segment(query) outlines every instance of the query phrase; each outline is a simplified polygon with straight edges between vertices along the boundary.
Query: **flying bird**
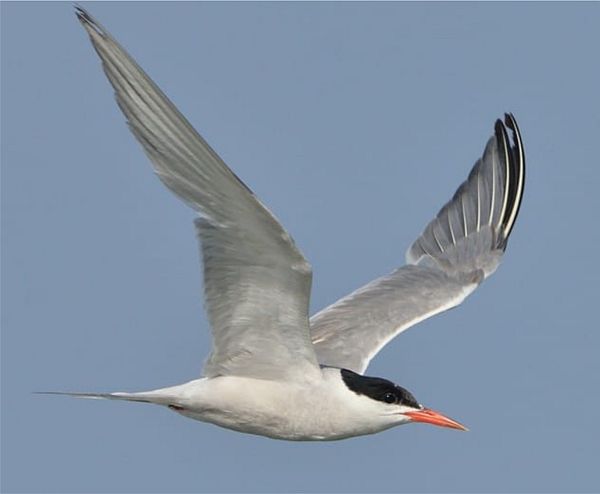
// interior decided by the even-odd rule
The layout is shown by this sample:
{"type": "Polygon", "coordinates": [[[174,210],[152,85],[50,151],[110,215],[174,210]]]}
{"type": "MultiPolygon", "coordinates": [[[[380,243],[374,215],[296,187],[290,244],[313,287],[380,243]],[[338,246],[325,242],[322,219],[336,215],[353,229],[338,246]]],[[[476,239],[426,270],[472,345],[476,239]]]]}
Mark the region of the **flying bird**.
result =
{"type": "Polygon", "coordinates": [[[494,132],[469,175],[407,251],[405,265],[365,285],[309,318],[309,301],[312,273],[310,265],[278,220],[222,160],[118,42],[85,9],[76,7],[77,17],[89,35],[129,127],[150,160],[158,177],[171,191],[198,213],[195,225],[201,246],[206,307],[212,330],[213,348],[205,363],[202,377],[180,385],[145,392],[61,393],[81,397],[145,402],[164,406],[184,416],[242,432],[287,440],[334,440],[375,433],[404,423],[419,422],[466,430],[460,423],[422,405],[408,390],[388,380],[363,375],[370,361],[393,337],[422,320],[458,305],[498,268],[518,213],[524,189],[525,161],[520,132],[512,113],[495,122],[494,132]]]}

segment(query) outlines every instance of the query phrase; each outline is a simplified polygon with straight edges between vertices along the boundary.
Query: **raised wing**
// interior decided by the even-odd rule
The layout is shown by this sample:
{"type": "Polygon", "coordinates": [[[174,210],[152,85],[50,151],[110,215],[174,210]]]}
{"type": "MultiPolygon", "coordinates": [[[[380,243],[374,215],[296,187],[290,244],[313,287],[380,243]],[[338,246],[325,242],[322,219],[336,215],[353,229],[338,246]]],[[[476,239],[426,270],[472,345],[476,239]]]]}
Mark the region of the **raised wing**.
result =
{"type": "Polygon", "coordinates": [[[429,317],[458,305],[487,277],[495,271],[499,264],[518,213],[523,192],[525,175],[525,160],[521,136],[514,117],[507,113],[504,122],[496,120],[495,133],[488,142],[482,157],[476,162],[467,180],[459,187],[454,196],[439,212],[409,249],[406,256],[407,264],[388,275],[373,281],[316,314],[310,319],[312,339],[320,363],[352,370],[362,374],[376,353],[400,332],[429,317]],[[512,142],[508,135],[507,127],[512,131],[512,142]]]}
{"type": "Polygon", "coordinates": [[[204,270],[205,298],[213,336],[213,350],[204,367],[205,376],[238,375],[268,379],[304,380],[319,375],[319,368],[309,335],[308,308],[312,275],[310,266],[289,236],[276,219],[226,165],[154,83],[106,30],[84,10],[76,7],[77,14],[102,62],[104,70],[115,91],[116,101],[127,119],[129,127],[152,162],[155,172],[166,186],[201,215],[195,222],[201,241],[204,270]]]}

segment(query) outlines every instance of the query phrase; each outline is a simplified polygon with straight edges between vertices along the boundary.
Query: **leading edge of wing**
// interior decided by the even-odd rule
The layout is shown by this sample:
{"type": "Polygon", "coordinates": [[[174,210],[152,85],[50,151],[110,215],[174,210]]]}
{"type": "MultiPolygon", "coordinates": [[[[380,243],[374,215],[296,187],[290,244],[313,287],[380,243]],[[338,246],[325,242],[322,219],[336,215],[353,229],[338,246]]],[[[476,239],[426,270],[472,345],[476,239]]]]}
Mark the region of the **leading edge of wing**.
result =
{"type": "Polygon", "coordinates": [[[373,281],[322,310],[311,318],[311,335],[320,363],[349,369],[362,374],[376,353],[402,331],[427,318],[458,305],[487,277],[495,271],[500,262],[519,210],[523,194],[525,174],[525,161],[521,135],[513,115],[506,113],[504,122],[496,120],[493,136],[489,139],[482,156],[474,165],[468,178],[409,248],[406,257],[408,264],[388,275],[373,281]],[[507,128],[511,130],[512,140],[508,136],[507,128]]]}
{"type": "Polygon", "coordinates": [[[460,304],[478,285],[478,279],[471,283],[464,283],[449,276],[437,269],[419,266],[405,265],[386,276],[377,279],[343,298],[311,317],[311,333],[319,362],[325,365],[349,369],[361,374],[365,371],[372,358],[392,339],[406,329],[426,319],[460,304]]]}
{"type": "Polygon", "coordinates": [[[126,118],[130,129],[142,146],[160,179],[168,188],[200,214],[196,224],[202,244],[206,305],[213,332],[213,350],[203,371],[208,376],[235,374],[261,378],[302,379],[319,369],[308,330],[308,308],[312,275],[310,266],[289,235],[271,213],[226,165],[150,78],[106,30],[81,7],[76,7],[77,17],[87,32],[102,62],[104,71],[114,89],[117,102],[126,118]]]}

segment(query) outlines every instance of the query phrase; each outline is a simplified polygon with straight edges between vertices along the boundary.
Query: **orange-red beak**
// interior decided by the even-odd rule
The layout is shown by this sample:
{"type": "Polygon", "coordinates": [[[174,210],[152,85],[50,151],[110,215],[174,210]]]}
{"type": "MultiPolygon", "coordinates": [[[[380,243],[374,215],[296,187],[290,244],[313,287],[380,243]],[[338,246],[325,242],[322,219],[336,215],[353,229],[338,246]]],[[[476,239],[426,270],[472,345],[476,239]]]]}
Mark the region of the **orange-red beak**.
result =
{"type": "Polygon", "coordinates": [[[415,422],[421,422],[465,431],[469,431],[466,427],[459,423],[437,412],[430,409],[423,409],[423,410],[404,412],[404,415],[408,416],[415,422]]]}

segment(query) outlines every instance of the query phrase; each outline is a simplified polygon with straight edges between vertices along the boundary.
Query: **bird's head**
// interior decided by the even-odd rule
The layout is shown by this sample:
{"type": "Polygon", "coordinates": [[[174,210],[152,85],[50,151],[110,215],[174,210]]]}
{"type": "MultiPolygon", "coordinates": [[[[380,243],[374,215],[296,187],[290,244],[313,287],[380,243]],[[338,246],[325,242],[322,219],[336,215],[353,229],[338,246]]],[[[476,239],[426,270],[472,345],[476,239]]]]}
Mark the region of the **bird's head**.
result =
{"type": "Polygon", "coordinates": [[[341,375],[344,383],[348,389],[364,399],[360,401],[370,408],[370,413],[375,413],[380,416],[382,421],[389,422],[389,427],[411,422],[419,422],[466,431],[468,429],[461,424],[433,410],[426,408],[418,402],[408,390],[385,379],[373,377],[363,376],[347,369],[341,369],[341,375]]]}

